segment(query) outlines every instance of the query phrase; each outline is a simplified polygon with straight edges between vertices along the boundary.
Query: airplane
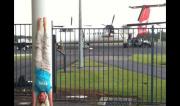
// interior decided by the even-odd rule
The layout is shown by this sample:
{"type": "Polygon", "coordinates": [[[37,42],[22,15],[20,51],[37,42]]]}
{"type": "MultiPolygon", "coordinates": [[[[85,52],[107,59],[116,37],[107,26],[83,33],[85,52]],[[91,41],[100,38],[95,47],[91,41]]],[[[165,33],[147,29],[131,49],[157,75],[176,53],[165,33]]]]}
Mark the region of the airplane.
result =
{"type": "MultiPolygon", "coordinates": [[[[106,43],[114,41],[118,41],[119,42],[123,41],[123,39],[128,37],[128,35],[127,33],[123,33],[123,31],[119,31],[114,29],[113,23],[115,16],[115,14],[114,13],[111,24],[107,25],[103,24],[100,24],[105,26],[106,27],[98,28],[94,28],[93,25],[83,25],[82,31],[83,37],[83,39],[84,43],[89,45],[89,43],[106,43]]],[[[76,28],[72,26],[72,16],[71,18],[71,22],[70,26],[66,27],[62,25],[60,26],[54,26],[53,29],[54,29],[53,34],[56,34],[56,39],[58,43],[63,42],[63,43],[72,44],[78,44],[79,42],[79,28],[76,28]]]]}
{"type": "Polygon", "coordinates": [[[115,16],[115,15],[114,13],[111,24],[109,25],[107,25],[101,24],[105,26],[105,29],[109,30],[108,31],[108,35],[107,36],[105,35],[102,37],[113,37],[114,32],[114,28],[113,23],[115,16]]]}

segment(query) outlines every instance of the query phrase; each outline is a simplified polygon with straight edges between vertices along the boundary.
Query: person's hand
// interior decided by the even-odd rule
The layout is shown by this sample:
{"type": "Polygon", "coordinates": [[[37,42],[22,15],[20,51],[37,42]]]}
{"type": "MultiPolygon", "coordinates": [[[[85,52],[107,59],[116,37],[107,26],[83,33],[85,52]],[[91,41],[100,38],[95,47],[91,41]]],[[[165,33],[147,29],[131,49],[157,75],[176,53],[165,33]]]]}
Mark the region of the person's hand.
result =
{"type": "Polygon", "coordinates": [[[32,106],[36,106],[36,98],[34,90],[32,93],[32,106]]]}

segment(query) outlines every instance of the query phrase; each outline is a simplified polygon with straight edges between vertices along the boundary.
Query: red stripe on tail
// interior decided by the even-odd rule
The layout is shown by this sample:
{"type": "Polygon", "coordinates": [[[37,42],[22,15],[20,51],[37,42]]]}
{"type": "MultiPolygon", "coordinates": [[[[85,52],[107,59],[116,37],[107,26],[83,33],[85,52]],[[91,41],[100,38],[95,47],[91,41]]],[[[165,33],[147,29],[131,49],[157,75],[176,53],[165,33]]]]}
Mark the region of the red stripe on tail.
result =
{"type": "MultiPolygon", "coordinates": [[[[144,6],[142,9],[140,14],[138,20],[140,23],[147,23],[149,18],[150,12],[150,7],[148,6],[144,6]]],[[[148,33],[147,29],[147,25],[142,25],[144,26],[138,26],[138,35],[142,36],[148,33]]]]}

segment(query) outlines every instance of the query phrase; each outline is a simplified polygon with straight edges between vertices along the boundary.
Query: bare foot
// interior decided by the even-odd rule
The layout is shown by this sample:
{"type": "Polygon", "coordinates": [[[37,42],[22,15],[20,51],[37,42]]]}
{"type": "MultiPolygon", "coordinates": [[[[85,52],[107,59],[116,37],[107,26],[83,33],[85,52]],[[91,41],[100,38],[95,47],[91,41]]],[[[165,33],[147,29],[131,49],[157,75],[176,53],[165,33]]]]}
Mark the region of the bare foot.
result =
{"type": "Polygon", "coordinates": [[[43,26],[44,24],[44,32],[46,32],[47,22],[46,17],[43,18],[43,24],[44,22],[43,26]]]}

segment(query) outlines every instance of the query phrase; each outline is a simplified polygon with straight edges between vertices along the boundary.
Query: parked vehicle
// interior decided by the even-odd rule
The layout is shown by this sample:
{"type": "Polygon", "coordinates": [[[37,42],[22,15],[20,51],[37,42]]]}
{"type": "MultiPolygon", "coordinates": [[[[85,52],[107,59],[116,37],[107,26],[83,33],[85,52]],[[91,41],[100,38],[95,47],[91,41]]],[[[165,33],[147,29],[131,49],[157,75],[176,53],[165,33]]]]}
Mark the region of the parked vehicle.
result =
{"type": "Polygon", "coordinates": [[[147,40],[140,38],[131,38],[133,39],[128,39],[126,44],[125,42],[123,45],[125,48],[128,47],[151,47],[151,42],[148,40],[147,40]]]}

